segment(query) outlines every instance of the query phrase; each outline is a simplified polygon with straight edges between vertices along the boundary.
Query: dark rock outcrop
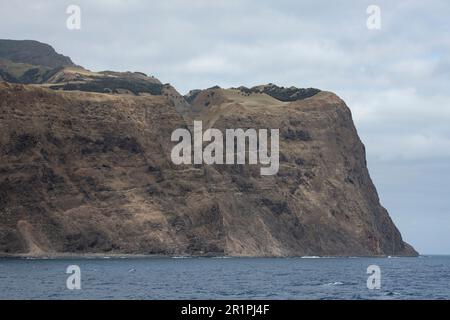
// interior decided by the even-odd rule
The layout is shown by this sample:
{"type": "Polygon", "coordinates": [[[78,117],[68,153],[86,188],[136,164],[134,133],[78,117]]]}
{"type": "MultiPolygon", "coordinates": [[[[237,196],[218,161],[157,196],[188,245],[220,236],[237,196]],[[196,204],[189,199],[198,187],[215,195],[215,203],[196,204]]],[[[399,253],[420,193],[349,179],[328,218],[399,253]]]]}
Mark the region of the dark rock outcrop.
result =
{"type": "Polygon", "coordinates": [[[245,94],[260,93],[264,93],[276,99],[284,102],[300,100],[305,99],[311,97],[320,92],[320,90],[315,88],[297,88],[293,86],[288,88],[282,87],[270,83],[266,85],[257,86],[249,88],[243,86],[236,88],[245,94]]]}

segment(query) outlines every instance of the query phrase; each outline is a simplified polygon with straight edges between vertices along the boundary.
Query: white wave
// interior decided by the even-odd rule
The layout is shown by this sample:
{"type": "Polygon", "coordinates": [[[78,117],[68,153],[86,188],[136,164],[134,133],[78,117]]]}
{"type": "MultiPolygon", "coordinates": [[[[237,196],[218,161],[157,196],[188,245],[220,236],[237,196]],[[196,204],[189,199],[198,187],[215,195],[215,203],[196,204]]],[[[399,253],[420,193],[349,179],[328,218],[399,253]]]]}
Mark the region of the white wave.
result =
{"type": "Polygon", "coordinates": [[[342,285],[345,283],[338,281],[337,282],[327,283],[324,285],[329,286],[333,286],[342,285]]]}

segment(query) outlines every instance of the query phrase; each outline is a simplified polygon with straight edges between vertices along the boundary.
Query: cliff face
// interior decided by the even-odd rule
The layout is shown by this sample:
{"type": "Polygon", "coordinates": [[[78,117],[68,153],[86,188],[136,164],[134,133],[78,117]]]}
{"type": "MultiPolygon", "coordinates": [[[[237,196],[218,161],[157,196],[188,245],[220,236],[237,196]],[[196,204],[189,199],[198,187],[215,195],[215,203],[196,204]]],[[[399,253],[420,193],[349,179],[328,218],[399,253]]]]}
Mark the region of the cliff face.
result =
{"type": "Polygon", "coordinates": [[[29,53],[14,53],[15,61],[5,60],[12,44],[0,42],[0,75],[9,82],[30,82],[34,85],[0,83],[0,254],[123,253],[140,254],[264,256],[343,255],[416,255],[415,249],[403,242],[399,232],[380,203],[366,166],[364,146],[359,139],[348,108],[335,94],[314,89],[282,88],[272,84],[248,88],[194,90],[184,98],[172,87],[142,73],[92,72],[74,65],[30,65],[29,53]],[[171,134],[177,128],[191,128],[194,120],[202,120],[204,128],[280,129],[280,166],[277,175],[261,177],[259,165],[173,165],[170,155],[172,149],[171,134]]]}
{"type": "Polygon", "coordinates": [[[0,252],[35,254],[69,252],[75,253],[112,252],[124,253],[265,256],[320,255],[413,255],[415,251],[402,241],[400,234],[379,201],[366,167],[364,149],[353,125],[349,109],[336,95],[323,91],[309,98],[291,102],[283,102],[263,93],[246,93],[240,90],[212,89],[200,92],[192,102],[193,112],[183,118],[170,97],[163,95],[140,96],[58,91],[35,87],[2,83],[0,89],[0,252]],[[173,165],[170,158],[172,130],[189,126],[191,119],[200,119],[211,128],[280,128],[280,170],[276,176],[260,176],[258,165],[173,165]]]}

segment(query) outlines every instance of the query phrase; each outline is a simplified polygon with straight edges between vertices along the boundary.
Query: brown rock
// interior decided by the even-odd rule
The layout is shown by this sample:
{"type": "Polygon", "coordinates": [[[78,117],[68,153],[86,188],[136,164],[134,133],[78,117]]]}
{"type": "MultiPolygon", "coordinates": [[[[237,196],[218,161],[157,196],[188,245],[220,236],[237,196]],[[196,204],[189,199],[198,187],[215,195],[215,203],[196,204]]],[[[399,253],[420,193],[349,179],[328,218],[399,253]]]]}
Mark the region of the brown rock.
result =
{"type": "Polygon", "coordinates": [[[99,253],[130,253],[184,255],[282,256],[325,255],[351,256],[360,255],[416,255],[414,249],[404,242],[385,209],[380,205],[376,190],[367,171],[364,146],[359,139],[348,108],[342,100],[332,93],[322,92],[301,100],[283,102],[261,92],[243,94],[238,90],[215,88],[197,93],[190,105],[169,86],[163,87],[161,95],[124,95],[80,92],[54,91],[34,86],[1,83],[0,92],[0,252],[16,254],[99,253]],[[200,119],[210,128],[280,128],[280,170],[276,176],[260,176],[258,165],[191,165],[175,166],[170,159],[171,148],[170,135],[174,129],[191,126],[193,119],[200,119]]]}

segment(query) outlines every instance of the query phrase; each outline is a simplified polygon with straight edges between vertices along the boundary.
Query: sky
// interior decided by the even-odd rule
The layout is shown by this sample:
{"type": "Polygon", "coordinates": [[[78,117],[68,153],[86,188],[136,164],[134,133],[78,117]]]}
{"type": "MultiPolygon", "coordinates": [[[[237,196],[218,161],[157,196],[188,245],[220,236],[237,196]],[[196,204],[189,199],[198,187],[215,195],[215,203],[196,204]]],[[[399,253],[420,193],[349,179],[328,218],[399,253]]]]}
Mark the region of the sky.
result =
{"type": "Polygon", "coordinates": [[[50,44],[59,52],[71,57],[74,62],[91,70],[141,71],[173,85],[183,94],[192,89],[215,86],[231,87],[273,83],[284,86],[313,87],[334,92],[344,99],[350,108],[361,139],[366,147],[368,167],[381,199],[406,241],[423,254],[450,254],[450,1],[442,0],[369,1],[359,0],[334,1],[242,0],[180,0],[146,1],[128,0],[12,1],[0,0],[0,39],[32,39],[50,44]],[[67,29],[66,22],[69,16],[66,12],[68,5],[78,5],[81,11],[81,29],[67,29]],[[369,29],[366,23],[371,14],[366,11],[371,4],[380,8],[380,29],[369,29]]]}

